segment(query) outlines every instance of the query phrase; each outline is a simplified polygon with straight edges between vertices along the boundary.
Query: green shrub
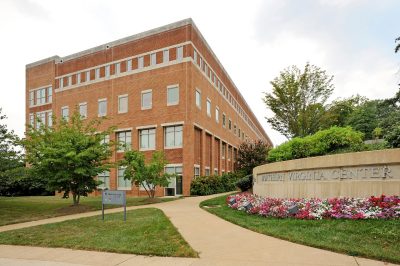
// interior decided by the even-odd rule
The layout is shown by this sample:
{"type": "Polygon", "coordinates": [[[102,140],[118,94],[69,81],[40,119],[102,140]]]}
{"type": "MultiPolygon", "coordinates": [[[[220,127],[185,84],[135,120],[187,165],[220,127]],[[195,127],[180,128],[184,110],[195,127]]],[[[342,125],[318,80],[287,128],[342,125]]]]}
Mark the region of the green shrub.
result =
{"type": "Polygon", "coordinates": [[[268,161],[273,162],[304,158],[308,157],[317,156],[342,152],[358,151],[363,150],[364,146],[363,141],[363,134],[348,127],[340,128],[342,127],[333,127],[329,129],[320,131],[312,135],[302,138],[294,138],[271,150],[268,155],[268,161]]]}
{"type": "Polygon", "coordinates": [[[191,187],[190,189],[191,195],[200,195],[198,196],[227,192],[231,191],[236,190],[236,181],[243,176],[238,173],[227,173],[220,176],[215,175],[209,176],[201,176],[194,179],[191,183],[191,187]]]}
{"type": "Polygon", "coordinates": [[[247,191],[252,188],[253,184],[253,177],[252,175],[248,175],[241,178],[237,181],[236,182],[236,186],[243,192],[247,191]]]}
{"type": "Polygon", "coordinates": [[[391,129],[391,131],[386,134],[385,139],[390,147],[395,148],[400,148],[400,126],[399,124],[395,126],[391,129]]]}

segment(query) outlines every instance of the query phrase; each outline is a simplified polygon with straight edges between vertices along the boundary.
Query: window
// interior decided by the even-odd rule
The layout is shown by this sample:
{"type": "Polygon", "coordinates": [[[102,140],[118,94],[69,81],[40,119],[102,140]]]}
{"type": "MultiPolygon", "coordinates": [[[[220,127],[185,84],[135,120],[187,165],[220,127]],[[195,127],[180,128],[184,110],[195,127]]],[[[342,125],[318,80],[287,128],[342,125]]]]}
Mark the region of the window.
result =
{"type": "Polygon", "coordinates": [[[143,110],[147,109],[151,109],[152,107],[152,90],[145,90],[147,91],[142,91],[141,96],[141,109],[143,110]]]}
{"type": "Polygon", "coordinates": [[[115,74],[118,74],[116,75],[120,74],[121,64],[120,63],[116,63],[115,66],[115,74]]]}
{"type": "Polygon", "coordinates": [[[131,131],[122,131],[117,133],[118,149],[118,151],[123,151],[132,149],[131,148],[131,131]]]}
{"type": "Polygon", "coordinates": [[[216,123],[219,123],[219,109],[220,108],[216,107],[215,112],[215,117],[216,123]]]}
{"type": "Polygon", "coordinates": [[[45,124],[46,114],[45,112],[41,112],[36,114],[37,116],[36,128],[38,129],[43,125],[45,124]]]}
{"type": "Polygon", "coordinates": [[[203,61],[201,57],[200,56],[199,63],[200,68],[202,68],[203,61]]]}
{"type": "Polygon", "coordinates": [[[34,106],[35,105],[34,100],[34,91],[30,91],[29,94],[29,104],[30,106],[34,106]]]}
{"type": "Polygon", "coordinates": [[[177,60],[180,61],[183,59],[183,46],[179,46],[181,47],[177,47],[176,54],[177,52],[177,60]]]}
{"type": "Polygon", "coordinates": [[[131,71],[132,69],[132,60],[128,59],[130,60],[127,60],[127,64],[126,62],[127,66],[127,71],[131,71]]]}
{"type": "Polygon", "coordinates": [[[99,100],[98,101],[98,115],[99,117],[106,116],[107,114],[107,99],[101,99],[99,100]]]}
{"type": "Polygon", "coordinates": [[[225,127],[226,127],[226,116],[223,112],[222,119],[222,126],[225,127]]]}
{"type": "Polygon", "coordinates": [[[76,83],[79,84],[81,83],[81,73],[77,73],[79,74],[76,74],[76,83]]]}
{"type": "Polygon", "coordinates": [[[118,96],[118,113],[126,113],[128,110],[128,95],[126,94],[127,95],[122,95],[118,96]]]}
{"type": "Polygon", "coordinates": [[[177,86],[170,86],[172,87],[167,87],[167,105],[175,105],[179,104],[179,87],[177,86]]]}
{"type": "Polygon", "coordinates": [[[53,120],[52,111],[48,111],[50,112],[47,112],[47,123],[48,127],[52,127],[53,120]]]}
{"type": "Polygon", "coordinates": [[[214,169],[214,175],[218,175],[218,169],[214,169]]]}
{"type": "Polygon", "coordinates": [[[99,79],[100,77],[100,68],[96,68],[95,71],[95,79],[99,79]]]}
{"type": "Polygon", "coordinates": [[[235,123],[234,128],[234,132],[233,130],[234,135],[236,135],[236,131],[237,127],[235,123]]]}
{"type": "Polygon", "coordinates": [[[63,88],[63,80],[65,79],[61,78],[59,80],[59,88],[63,88]]]}
{"type": "Polygon", "coordinates": [[[224,142],[222,145],[222,154],[221,155],[222,159],[225,159],[226,149],[226,145],[224,142]]]}
{"type": "Polygon", "coordinates": [[[164,50],[163,53],[163,63],[165,63],[169,62],[169,50],[164,50]]]}
{"type": "Polygon", "coordinates": [[[108,78],[110,77],[110,65],[106,65],[108,66],[105,66],[105,77],[108,78]]]}
{"type": "Polygon", "coordinates": [[[208,98],[207,100],[207,114],[210,118],[211,116],[211,102],[208,98]]]}
{"type": "Polygon", "coordinates": [[[110,136],[108,135],[104,135],[103,139],[101,140],[101,144],[103,144],[104,146],[104,144],[108,145],[110,140],[110,136]]]}
{"type": "Polygon", "coordinates": [[[201,109],[201,94],[197,89],[195,93],[196,106],[201,109]]]}
{"type": "Polygon", "coordinates": [[[87,71],[86,73],[86,77],[85,81],[88,82],[90,81],[90,71],[87,71]]]}
{"type": "Polygon", "coordinates": [[[140,69],[144,67],[144,60],[143,56],[142,56],[138,58],[138,68],[140,69]]]}
{"type": "Polygon", "coordinates": [[[72,76],[69,76],[68,79],[68,86],[71,86],[72,84],[72,76]]]}
{"type": "Polygon", "coordinates": [[[34,123],[35,117],[34,119],[34,114],[30,113],[32,114],[29,114],[29,119],[30,123],[29,121],[31,127],[34,127],[34,123]]]}
{"type": "Polygon", "coordinates": [[[227,157],[229,161],[231,158],[231,154],[232,150],[230,146],[228,146],[228,150],[227,157]]]}
{"type": "Polygon", "coordinates": [[[118,190],[130,190],[131,188],[131,181],[126,179],[124,179],[125,168],[121,167],[119,167],[118,170],[118,190]]]}
{"type": "Polygon", "coordinates": [[[200,166],[196,165],[194,167],[194,178],[196,178],[200,176],[200,166]]]}
{"type": "Polygon", "coordinates": [[[86,119],[87,117],[87,104],[86,102],[84,103],[80,103],[79,106],[79,112],[82,119],[86,119]]]}
{"type": "Polygon", "coordinates": [[[150,65],[152,66],[156,65],[156,53],[152,53],[151,55],[150,53],[150,65]]]}
{"type": "Polygon", "coordinates": [[[197,63],[197,52],[198,51],[194,50],[194,62],[197,63]]]}
{"type": "Polygon", "coordinates": [[[61,108],[61,115],[62,119],[64,119],[68,121],[69,115],[69,107],[67,106],[65,106],[61,108]]]}
{"type": "Polygon", "coordinates": [[[171,174],[175,174],[176,176],[177,177],[172,177],[169,179],[169,183],[166,188],[165,193],[167,195],[178,195],[182,194],[182,188],[183,187],[179,186],[179,180],[177,183],[177,179],[180,180],[180,184],[182,185],[182,166],[166,166],[165,169],[165,173],[171,174]],[[168,193],[168,188],[171,189],[173,189],[173,193],[168,193]]]}
{"type": "Polygon", "coordinates": [[[167,148],[171,148],[182,147],[182,126],[180,125],[178,126],[173,126],[165,127],[165,131],[164,146],[167,148]]]}
{"type": "Polygon", "coordinates": [[[44,104],[46,101],[46,94],[45,96],[46,89],[38,89],[40,90],[36,90],[36,104],[41,105],[39,104],[44,104]]]}
{"type": "Polygon", "coordinates": [[[205,170],[205,176],[210,176],[210,168],[206,167],[205,170]]]}
{"type": "Polygon", "coordinates": [[[154,150],[155,148],[155,128],[151,128],[153,129],[143,129],[139,131],[139,136],[140,150],[154,150]]]}
{"type": "Polygon", "coordinates": [[[238,132],[238,136],[240,139],[241,135],[241,129],[239,127],[238,132]]]}
{"type": "Polygon", "coordinates": [[[110,173],[109,171],[105,171],[103,172],[98,174],[98,181],[100,181],[103,183],[99,185],[96,187],[99,189],[109,189],[110,187],[110,173]]]}
{"type": "Polygon", "coordinates": [[[232,128],[232,123],[230,118],[228,121],[228,129],[231,130],[232,128]]]}

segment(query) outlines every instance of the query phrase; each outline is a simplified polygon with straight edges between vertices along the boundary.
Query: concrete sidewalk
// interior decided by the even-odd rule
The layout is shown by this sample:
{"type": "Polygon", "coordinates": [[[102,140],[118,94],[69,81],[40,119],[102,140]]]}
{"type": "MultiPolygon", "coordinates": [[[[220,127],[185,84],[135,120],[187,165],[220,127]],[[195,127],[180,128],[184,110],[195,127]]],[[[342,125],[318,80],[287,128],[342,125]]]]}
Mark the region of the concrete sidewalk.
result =
{"type": "MultiPolygon", "coordinates": [[[[200,255],[200,259],[151,257],[121,254],[63,249],[10,246],[0,246],[0,265],[10,265],[10,258],[13,265],[52,265],[67,265],[71,264],[90,265],[210,265],[355,265],[389,265],[382,262],[354,257],[292,243],[263,235],[243,228],[225,221],[199,208],[199,203],[205,199],[215,197],[214,195],[205,197],[192,197],[170,202],[144,206],[129,207],[128,210],[149,207],[155,207],[164,211],[171,221],[186,240],[200,255]],[[44,264],[34,264],[39,261],[44,264]]],[[[82,214],[53,218],[39,221],[0,227],[0,231],[10,230],[39,224],[50,223],[91,216],[100,214],[100,211],[82,214]]],[[[121,211],[121,209],[106,210],[108,213],[121,211]]]]}

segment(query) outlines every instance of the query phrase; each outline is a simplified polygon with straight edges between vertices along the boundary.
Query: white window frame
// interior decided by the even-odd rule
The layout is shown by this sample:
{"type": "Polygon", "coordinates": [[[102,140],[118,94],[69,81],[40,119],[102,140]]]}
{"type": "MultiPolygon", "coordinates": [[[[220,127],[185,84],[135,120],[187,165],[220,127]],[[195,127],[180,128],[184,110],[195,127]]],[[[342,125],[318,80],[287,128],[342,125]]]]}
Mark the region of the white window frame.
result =
{"type": "Polygon", "coordinates": [[[201,109],[201,91],[198,89],[196,89],[195,92],[195,103],[197,108],[201,109]]]}
{"type": "Polygon", "coordinates": [[[70,76],[72,75],[68,76],[68,86],[72,86],[72,76],[70,76]]]}
{"type": "Polygon", "coordinates": [[[165,50],[163,50],[163,63],[168,63],[169,61],[169,50],[167,49],[165,50]]]}
{"type": "Polygon", "coordinates": [[[90,70],[88,71],[86,71],[85,82],[90,82],[90,70]]]}
{"type": "Polygon", "coordinates": [[[81,102],[83,103],[79,103],[79,111],[81,118],[82,119],[86,119],[87,117],[87,102],[81,102]],[[81,107],[82,107],[85,106],[85,113],[83,116],[81,112],[81,107]]]}
{"type": "Polygon", "coordinates": [[[194,55],[193,59],[195,63],[196,65],[197,63],[197,52],[198,51],[194,50],[194,55]]]}
{"type": "Polygon", "coordinates": [[[127,72],[132,71],[132,59],[130,59],[126,61],[126,70],[127,72]]]}
{"type": "Polygon", "coordinates": [[[103,99],[98,99],[98,117],[102,117],[107,116],[107,98],[101,98],[103,99]],[[103,102],[105,102],[105,113],[103,114],[100,113],[100,104],[103,102]]]}
{"type": "Polygon", "coordinates": [[[150,56],[150,66],[155,66],[157,63],[157,57],[156,53],[151,53],[150,56]]]}
{"type": "Polygon", "coordinates": [[[206,176],[210,176],[211,174],[211,172],[210,167],[205,167],[204,175],[206,176]],[[208,175],[207,173],[208,170],[208,175]]]}
{"type": "Polygon", "coordinates": [[[179,85],[177,84],[173,85],[171,85],[167,86],[167,106],[169,106],[178,105],[179,103],[179,97],[180,99],[179,94],[179,85]],[[171,102],[169,102],[169,91],[170,89],[174,89],[176,88],[177,90],[177,101],[171,102]]]}
{"type": "Polygon", "coordinates": [[[175,124],[177,125],[164,126],[164,133],[163,131],[164,137],[164,149],[171,149],[182,148],[183,146],[183,125],[181,124],[175,124]],[[174,128],[174,132],[173,130],[174,136],[174,145],[170,146],[167,146],[167,128],[174,128]],[[181,127],[181,143],[180,145],[176,145],[177,142],[176,137],[176,132],[180,132],[175,130],[176,127],[181,127]]]}
{"type": "Polygon", "coordinates": [[[144,68],[144,56],[140,56],[138,59],[138,69],[140,69],[144,68]]]}
{"type": "Polygon", "coordinates": [[[183,46],[180,46],[176,48],[176,60],[178,61],[182,61],[183,59],[183,46]]]}
{"type": "Polygon", "coordinates": [[[100,77],[100,68],[96,68],[95,71],[95,79],[99,79],[100,77]]]}
{"type": "Polygon", "coordinates": [[[64,106],[62,107],[61,108],[61,118],[67,120],[65,121],[69,121],[69,106],[64,106]],[[64,114],[65,109],[67,111],[67,115],[65,117],[64,114]]]}
{"type": "Polygon", "coordinates": [[[30,91],[29,94],[29,106],[31,107],[35,105],[35,91],[30,91]]]}
{"type": "Polygon", "coordinates": [[[109,78],[110,76],[110,65],[106,65],[105,68],[105,78],[109,78]]]}
{"type": "Polygon", "coordinates": [[[139,129],[139,151],[148,151],[155,150],[156,148],[156,128],[154,127],[150,127],[148,128],[143,128],[139,129]],[[154,129],[154,134],[150,134],[150,132],[149,131],[147,135],[148,137],[148,146],[147,148],[143,148],[141,145],[142,143],[142,139],[141,139],[144,134],[142,134],[143,131],[147,131],[151,130],[154,129]],[[154,147],[150,147],[149,142],[150,144],[150,135],[153,135],[154,139],[154,147]]]}
{"type": "Polygon", "coordinates": [[[116,63],[115,64],[115,75],[119,75],[121,72],[121,66],[120,62],[116,63]]]}
{"type": "Polygon", "coordinates": [[[216,123],[219,123],[219,108],[220,107],[216,106],[215,111],[215,117],[216,123]]]}
{"type": "MultiPolygon", "coordinates": [[[[118,167],[117,170],[117,189],[120,190],[131,190],[132,188],[132,184],[130,180],[128,180],[122,179],[124,180],[124,184],[125,186],[120,186],[120,171],[125,170],[126,167],[118,167]],[[130,185],[128,186],[127,187],[126,184],[128,181],[130,185]]],[[[123,178],[123,174],[122,177],[123,178]]]]}
{"type": "Polygon", "coordinates": [[[49,111],[47,111],[47,125],[48,127],[52,127],[53,123],[53,114],[51,110],[49,111]]]}
{"type": "Polygon", "coordinates": [[[76,84],[80,84],[81,82],[81,73],[77,73],[76,76],[76,84]]]}
{"type": "Polygon", "coordinates": [[[34,113],[30,113],[29,116],[29,125],[33,128],[34,128],[35,122],[35,114],[34,113]]]}
{"type": "Polygon", "coordinates": [[[194,171],[193,176],[195,180],[196,178],[201,176],[200,167],[200,165],[195,164],[194,167],[194,171]],[[198,174],[196,173],[198,170],[198,174]]]}
{"type": "Polygon", "coordinates": [[[97,189],[103,190],[108,189],[110,189],[110,171],[105,171],[101,173],[99,173],[97,177],[98,181],[103,181],[103,183],[102,184],[97,186],[97,189]],[[108,182],[104,182],[107,178],[108,182]]]}
{"type": "Polygon", "coordinates": [[[141,91],[141,110],[147,110],[152,109],[152,99],[153,101],[152,93],[152,89],[148,89],[148,90],[141,91]],[[144,106],[143,103],[143,98],[144,94],[148,94],[150,93],[151,95],[151,99],[150,106],[144,106]]]}
{"type": "Polygon", "coordinates": [[[125,152],[127,149],[128,151],[132,149],[132,130],[122,130],[124,131],[120,131],[116,132],[116,140],[118,147],[117,146],[117,151],[118,153],[125,152]],[[121,147],[119,144],[123,143],[121,141],[120,143],[120,134],[121,134],[124,133],[125,135],[123,144],[124,144],[125,147],[121,147]],[[130,134],[130,140],[131,141],[127,142],[127,135],[128,131],[130,134]]]}
{"type": "Polygon", "coordinates": [[[59,79],[59,88],[63,89],[62,88],[64,87],[63,82],[64,78],[63,77],[59,79]]]}
{"type": "Polygon", "coordinates": [[[128,102],[129,104],[128,94],[123,94],[125,95],[119,95],[118,98],[118,114],[120,114],[127,113],[128,111],[128,102]],[[121,107],[121,99],[123,99],[126,98],[126,110],[122,110],[121,107]]]}
{"type": "Polygon", "coordinates": [[[208,97],[206,103],[206,108],[207,116],[210,117],[211,117],[211,101],[208,97]]]}
{"type": "Polygon", "coordinates": [[[222,118],[222,124],[223,128],[226,128],[226,115],[223,111],[222,118]]]}

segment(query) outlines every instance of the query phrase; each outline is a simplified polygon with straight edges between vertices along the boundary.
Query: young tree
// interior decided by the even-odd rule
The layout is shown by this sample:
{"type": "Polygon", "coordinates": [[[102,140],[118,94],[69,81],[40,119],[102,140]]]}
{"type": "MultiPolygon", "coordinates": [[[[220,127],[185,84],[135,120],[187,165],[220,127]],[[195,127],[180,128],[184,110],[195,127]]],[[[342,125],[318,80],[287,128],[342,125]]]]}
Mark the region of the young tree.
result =
{"type": "Polygon", "coordinates": [[[124,178],[132,182],[136,182],[140,184],[145,190],[150,198],[155,198],[156,187],[159,186],[164,187],[168,185],[170,178],[175,175],[169,174],[164,172],[164,168],[168,163],[163,152],[157,151],[153,153],[152,158],[150,162],[146,164],[144,154],[138,151],[131,150],[125,152],[124,158],[120,163],[120,165],[125,167],[124,178]]]}
{"type": "Polygon", "coordinates": [[[252,142],[244,142],[240,145],[238,150],[237,165],[237,170],[242,171],[244,175],[252,174],[253,168],[260,165],[267,163],[267,158],[268,152],[271,147],[266,143],[260,140],[252,142]]]}
{"type": "Polygon", "coordinates": [[[27,138],[23,141],[26,151],[26,159],[30,167],[30,171],[43,178],[48,182],[49,189],[64,193],[63,197],[68,198],[71,192],[74,205],[78,205],[80,200],[80,196],[85,196],[89,193],[94,191],[99,182],[94,179],[98,174],[110,168],[111,164],[105,163],[111,154],[111,146],[107,143],[103,143],[104,138],[109,132],[104,132],[98,133],[98,127],[101,121],[96,119],[90,121],[82,120],[79,112],[75,112],[68,121],[62,119],[59,123],[53,122],[53,127],[49,128],[43,126],[36,130],[30,128],[26,134],[27,138]]]}
{"type": "Polygon", "coordinates": [[[1,122],[6,119],[6,115],[2,115],[2,110],[0,107],[0,174],[4,173],[9,170],[22,166],[23,162],[21,154],[21,150],[22,149],[18,148],[19,138],[14,132],[13,130],[8,130],[7,125],[1,122]]]}
{"type": "Polygon", "coordinates": [[[282,71],[274,80],[270,82],[272,86],[272,93],[265,93],[264,101],[268,108],[272,110],[275,116],[266,119],[273,128],[284,135],[288,138],[295,137],[302,137],[314,133],[319,130],[321,120],[325,111],[325,103],[332,93],[334,88],[332,83],[333,77],[329,75],[318,67],[307,63],[302,72],[298,67],[294,66],[288,68],[282,71]]]}

